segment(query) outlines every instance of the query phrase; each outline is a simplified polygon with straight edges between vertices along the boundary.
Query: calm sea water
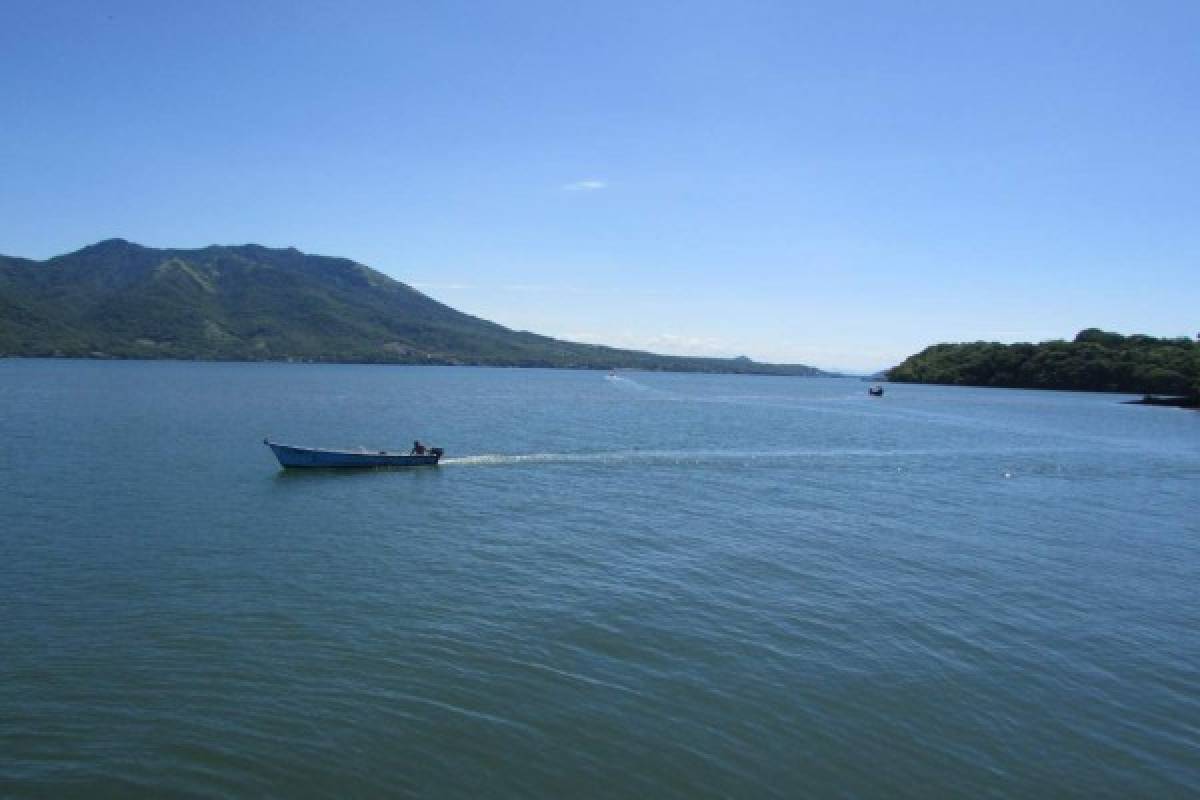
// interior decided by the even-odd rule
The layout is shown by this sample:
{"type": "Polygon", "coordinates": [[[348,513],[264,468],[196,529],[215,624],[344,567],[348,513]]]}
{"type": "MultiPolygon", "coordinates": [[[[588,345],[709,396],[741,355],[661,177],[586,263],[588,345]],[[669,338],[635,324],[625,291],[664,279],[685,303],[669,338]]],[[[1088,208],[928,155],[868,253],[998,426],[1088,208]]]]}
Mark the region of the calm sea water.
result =
{"type": "Polygon", "coordinates": [[[19,797],[886,797],[1196,797],[1200,781],[1200,413],[1122,405],[1109,395],[895,386],[877,400],[854,380],[433,368],[25,361],[0,361],[0,795],[19,797]],[[446,447],[449,461],[435,470],[283,474],[261,441],[265,435],[298,444],[405,448],[415,438],[446,447]]]}

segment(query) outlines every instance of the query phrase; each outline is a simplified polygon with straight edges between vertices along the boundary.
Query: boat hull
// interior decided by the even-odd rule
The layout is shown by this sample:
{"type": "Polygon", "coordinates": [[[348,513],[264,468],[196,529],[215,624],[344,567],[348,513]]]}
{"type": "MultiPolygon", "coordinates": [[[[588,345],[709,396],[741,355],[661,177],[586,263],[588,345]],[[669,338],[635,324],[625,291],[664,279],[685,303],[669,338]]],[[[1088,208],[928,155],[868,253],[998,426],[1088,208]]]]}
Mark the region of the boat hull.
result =
{"type": "Polygon", "coordinates": [[[280,444],[265,440],[263,442],[270,448],[283,468],[363,468],[437,466],[441,456],[440,452],[421,455],[414,455],[385,451],[348,451],[298,447],[280,444]]]}

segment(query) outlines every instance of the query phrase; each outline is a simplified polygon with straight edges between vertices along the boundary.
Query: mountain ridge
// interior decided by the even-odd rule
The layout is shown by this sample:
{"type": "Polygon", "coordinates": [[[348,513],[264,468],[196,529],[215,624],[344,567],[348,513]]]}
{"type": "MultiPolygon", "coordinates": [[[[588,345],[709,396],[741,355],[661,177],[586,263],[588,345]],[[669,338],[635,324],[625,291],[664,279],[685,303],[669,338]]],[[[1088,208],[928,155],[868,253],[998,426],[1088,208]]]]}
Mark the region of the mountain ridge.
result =
{"type": "Polygon", "coordinates": [[[256,244],[214,245],[198,248],[153,248],[113,237],[43,261],[0,255],[0,354],[8,356],[416,364],[639,369],[789,375],[831,375],[808,365],[764,364],[740,357],[731,359],[673,356],[572,342],[510,328],[451,308],[401,282],[349,258],[306,254],[293,247],[271,248],[256,244]]]}

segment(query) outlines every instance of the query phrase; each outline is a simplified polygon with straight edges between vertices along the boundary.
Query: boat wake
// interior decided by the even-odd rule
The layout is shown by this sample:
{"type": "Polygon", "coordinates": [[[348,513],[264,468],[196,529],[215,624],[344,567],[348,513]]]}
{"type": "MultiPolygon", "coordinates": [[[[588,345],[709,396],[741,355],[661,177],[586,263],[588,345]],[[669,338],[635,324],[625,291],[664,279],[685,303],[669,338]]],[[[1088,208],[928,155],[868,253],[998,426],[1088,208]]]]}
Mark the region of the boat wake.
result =
{"type": "Polygon", "coordinates": [[[675,465],[711,463],[715,460],[732,461],[755,458],[755,454],[741,453],[704,454],[695,452],[680,453],[636,451],[625,452],[579,453],[487,454],[444,459],[440,462],[442,466],[498,466],[521,465],[605,465],[616,466],[637,464],[642,465],[675,465]]]}
{"type": "Polygon", "coordinates": [[[637,381],[619,374],[609,374],[605,376],[605,380],[615,388],[628,390],[645,391],[650,391],[650,387],[637,381]]]}
{"type": "Polygon", "coordinates": [[[711,465],[715,463],[730,465],[763,466],[779,465],[801,461],[821,461],[827,459],[876,459],[937,458],[971,456],[1026,456],[1040,454],[1062,454],[1062,448],[984,449],[970,451],[926,449],[881,450],[861,448],[835,448],[837,449],[751,450],[637,450],[571,453],[485,454],[443,458],[439,464],[450,467],[459,466],[467,467],[525,465],[637,465],[642,466],[711,465]]]}

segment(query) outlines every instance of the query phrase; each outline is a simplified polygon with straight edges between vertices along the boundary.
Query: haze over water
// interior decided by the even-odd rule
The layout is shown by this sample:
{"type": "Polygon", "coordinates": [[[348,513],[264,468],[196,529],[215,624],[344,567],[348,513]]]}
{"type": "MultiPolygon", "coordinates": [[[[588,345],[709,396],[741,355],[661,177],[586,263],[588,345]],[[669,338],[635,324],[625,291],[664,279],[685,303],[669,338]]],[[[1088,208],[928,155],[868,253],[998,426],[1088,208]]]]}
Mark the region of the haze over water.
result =
{"type": "Polygon", "coordinates": [[[0,796],[851,797],[1184,797],[1200,793],[1200,413],[1125,405],[1112,395],[897,386],[875,400],[854,380],[528,370],[0,360],[0,796]],[[282,473],[261,441],[267,435],[290,444],[405,448],[415,437],[448,450],[443,467],[405,471],[282,473]]]}

